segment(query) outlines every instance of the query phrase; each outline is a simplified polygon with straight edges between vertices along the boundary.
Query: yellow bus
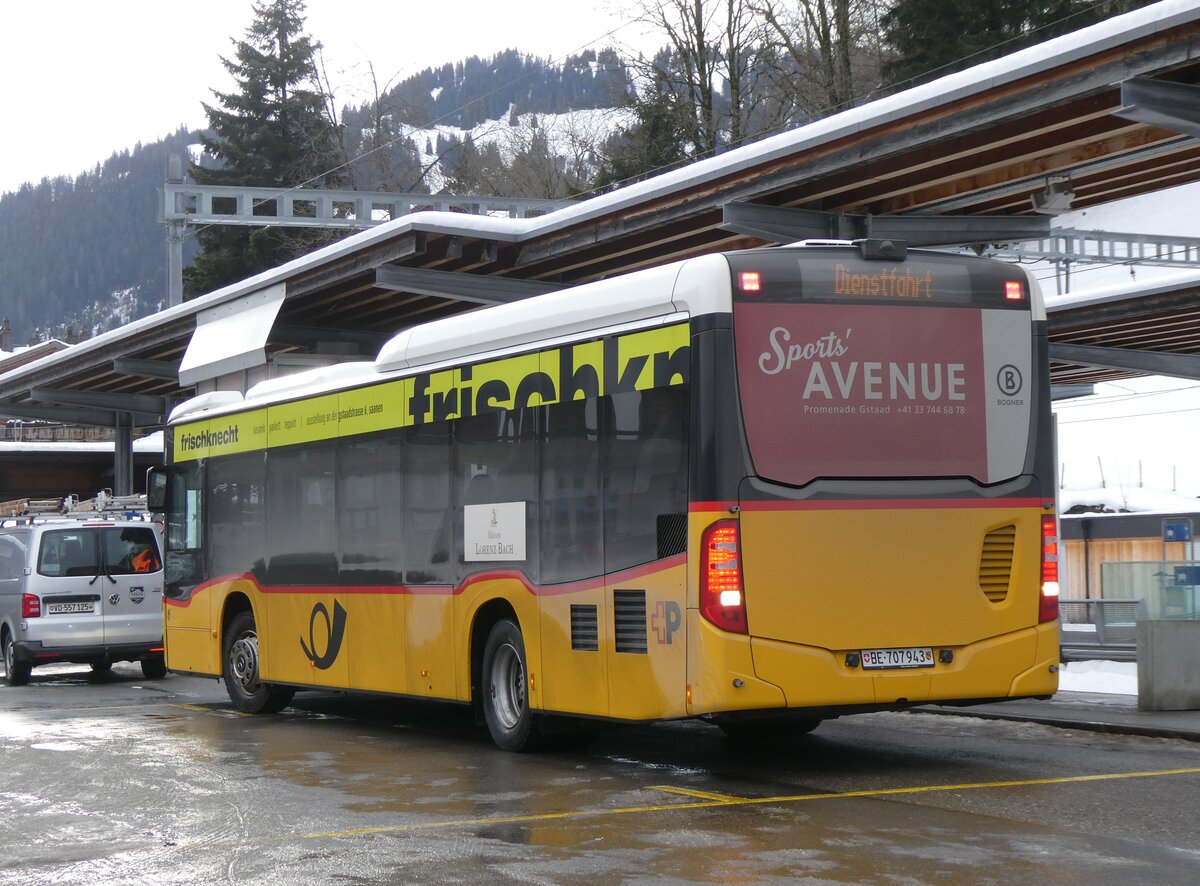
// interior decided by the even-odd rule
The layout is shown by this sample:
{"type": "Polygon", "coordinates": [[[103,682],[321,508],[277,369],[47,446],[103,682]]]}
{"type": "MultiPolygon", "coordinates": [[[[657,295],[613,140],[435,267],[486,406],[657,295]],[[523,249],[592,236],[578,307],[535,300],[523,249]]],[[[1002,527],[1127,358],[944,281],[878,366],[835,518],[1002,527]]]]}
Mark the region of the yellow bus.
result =
{"type": "Polygon", "coordinates": [[[706,718],[732,735],[795,734],[844,713],[1050,695],[1056,690],[1058,657],[1056,529],[1045,315],[1037,284],[1015,265],[866,241],[792,246],[704,256],[404,329],[370,361],[341,364],[260,383],[244,393],[206,393],[180,405],[170,417],[170,465],[150,472],[151,497],[165,512],[168,549],[164,607],[166,658],[171,671],[223,677],[235,708],[249,712],[278,711],[301,689],[322,688],[454,701],[475,706],[498,746],[521,751],[563,723],[706,718]]]}

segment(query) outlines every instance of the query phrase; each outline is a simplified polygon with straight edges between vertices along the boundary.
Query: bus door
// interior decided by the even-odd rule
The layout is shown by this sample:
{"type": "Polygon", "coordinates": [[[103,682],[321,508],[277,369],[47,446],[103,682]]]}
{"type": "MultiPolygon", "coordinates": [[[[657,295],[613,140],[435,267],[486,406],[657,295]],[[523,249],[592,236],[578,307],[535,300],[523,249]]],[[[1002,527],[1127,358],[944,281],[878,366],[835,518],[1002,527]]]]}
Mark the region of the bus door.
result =
{"type": "Polygon", "coordinates": [[[613,716],[636,719],[686,715],[686,632],[684,628],[686,582],[688,426],[689,389],[684,385],[621,393],[605,399],[611,401],[603,449],[605,478],[604,542],[607,604],[612,616],[613,640],[609,654],[609,704],[613,716]]]}

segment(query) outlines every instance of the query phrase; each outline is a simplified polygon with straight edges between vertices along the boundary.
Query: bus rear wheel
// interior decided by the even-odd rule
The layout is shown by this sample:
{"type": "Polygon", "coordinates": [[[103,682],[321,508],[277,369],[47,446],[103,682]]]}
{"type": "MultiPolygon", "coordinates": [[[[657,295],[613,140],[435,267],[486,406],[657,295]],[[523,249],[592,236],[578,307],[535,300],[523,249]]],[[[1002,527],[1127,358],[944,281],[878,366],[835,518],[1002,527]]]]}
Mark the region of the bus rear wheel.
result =
{"type": "Polygon", "coordinates": [[[293,697],[294,689],[262,683],[259,672],[258,637],[253,613],[247,611],[240,613],[233,618],[226,633],[223,658],[224,670],[224,679],[229,696],[235,708],[246,713],[275,713],[286,707],[293,697]]]}
{"type": "Polygon", "coordinates": [[[534,715],[529,706],[527,669],[525,648],[520,628],[511,620],[505,619],[496,623],[490,631],[485,645],[482,663],[482,703],[485,720],[494,743],[503,750],[518,752],[533,749],[536,736],[534,715]]]}

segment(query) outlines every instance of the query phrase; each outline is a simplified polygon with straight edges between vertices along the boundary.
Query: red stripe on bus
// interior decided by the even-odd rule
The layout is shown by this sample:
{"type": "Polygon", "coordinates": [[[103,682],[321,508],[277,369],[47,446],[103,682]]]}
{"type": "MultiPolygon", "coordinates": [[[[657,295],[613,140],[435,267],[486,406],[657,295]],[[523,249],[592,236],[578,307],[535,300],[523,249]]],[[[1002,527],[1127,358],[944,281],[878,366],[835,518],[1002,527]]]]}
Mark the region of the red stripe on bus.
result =
{"type": "Polygon", "coordinates": [[[565,583],[536,586],[520,570],[494,570],[473,574],[458,585],[338,585],[318,586],[296,585],[262,585],[252,574],[231,574],[212,579],[198,586],[185,598],[164,598],[164,604],[181,608],[187,608],[196,596],[214,586],[235,581],[243,581],[253,584],[258,591],[265,594],[328,595],[354,596],[361,595],[418,595],[455,596],[461,594],[474,585],[484,581],[506,580],[520,582],[532,596],[556,596],[583,592],[614,584],[626,584],[652,574],[681,566],[686,563],[686,553],[674,556],[607,575],[565,583]]]}
{"type": "Polygon", "coordinates": [[[693,512],[729,511],[732,507],[744,511],[843,510],[898,510],[1032,508],[1043,509],[1046,500],[1038,498],[1013,498],[983,499],[967,498],[963,499],[886,499],[721,502],[692,502],[688,510],[693,512]]]}
{"type": "Polygon", "coordinates": [[[1043,499],[1002,498],[998,499],[890,499],[868,500],[825,500],[794,502],[745,502],[740,505],[742,511],[822,510],[901,510],[1034,508],[1041,509],[1044,503],[1043,499]]]}

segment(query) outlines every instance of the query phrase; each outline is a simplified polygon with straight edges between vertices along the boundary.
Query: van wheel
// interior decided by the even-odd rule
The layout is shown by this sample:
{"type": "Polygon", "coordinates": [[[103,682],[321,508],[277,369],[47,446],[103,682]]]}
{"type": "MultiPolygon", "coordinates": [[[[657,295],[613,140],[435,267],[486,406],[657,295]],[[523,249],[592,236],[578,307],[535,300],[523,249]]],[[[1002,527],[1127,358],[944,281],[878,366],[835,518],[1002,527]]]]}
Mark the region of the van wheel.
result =
{"type": "Polygon", "coordinates": [[[16,662],[15,641],[11,633],[5,631],[3,637],[3,656],[5,668],[5,678],[7,685],[16,687],[28,685],[32,669],[32,663],[26,662],[22,663],[16,662]]]}
{"type": "Polygon", "coordinates": [[[153,656],[140,660],[141,668],[146,679],[153,680],[163,679],[166,675],[167,671],[165,660],[162,656],[153,656]]]}
{"type": "Polygon", "coordinates": [[[290,688],[275,686],[261,682],[259,670],[258,638],[253,614],[249,611],[240,613],[232,620],[226,633],[223,659],[224,669],[224,679],[229,696],[235,708],[245,713],[274,713],[279,711],[291,701],[294,691],[290,688]]]}
{"type": "Polygon", "coordinates": [[[112,668],[112,662],[106,661],[91,662],[90,668],[94,674],[105,674],[110,672],[112,668]]]}
{"type": "Polygon", "coordinates": [[[503,750],[512,751],[533,750],[536,737],[534,715],[529,706],[527,665],[523,638],[519,628],[513,621],[506,619],[498,622],[490,631],[484,650],[482,666],[482,702],[485,719],[493,742],[503,750]]]}

